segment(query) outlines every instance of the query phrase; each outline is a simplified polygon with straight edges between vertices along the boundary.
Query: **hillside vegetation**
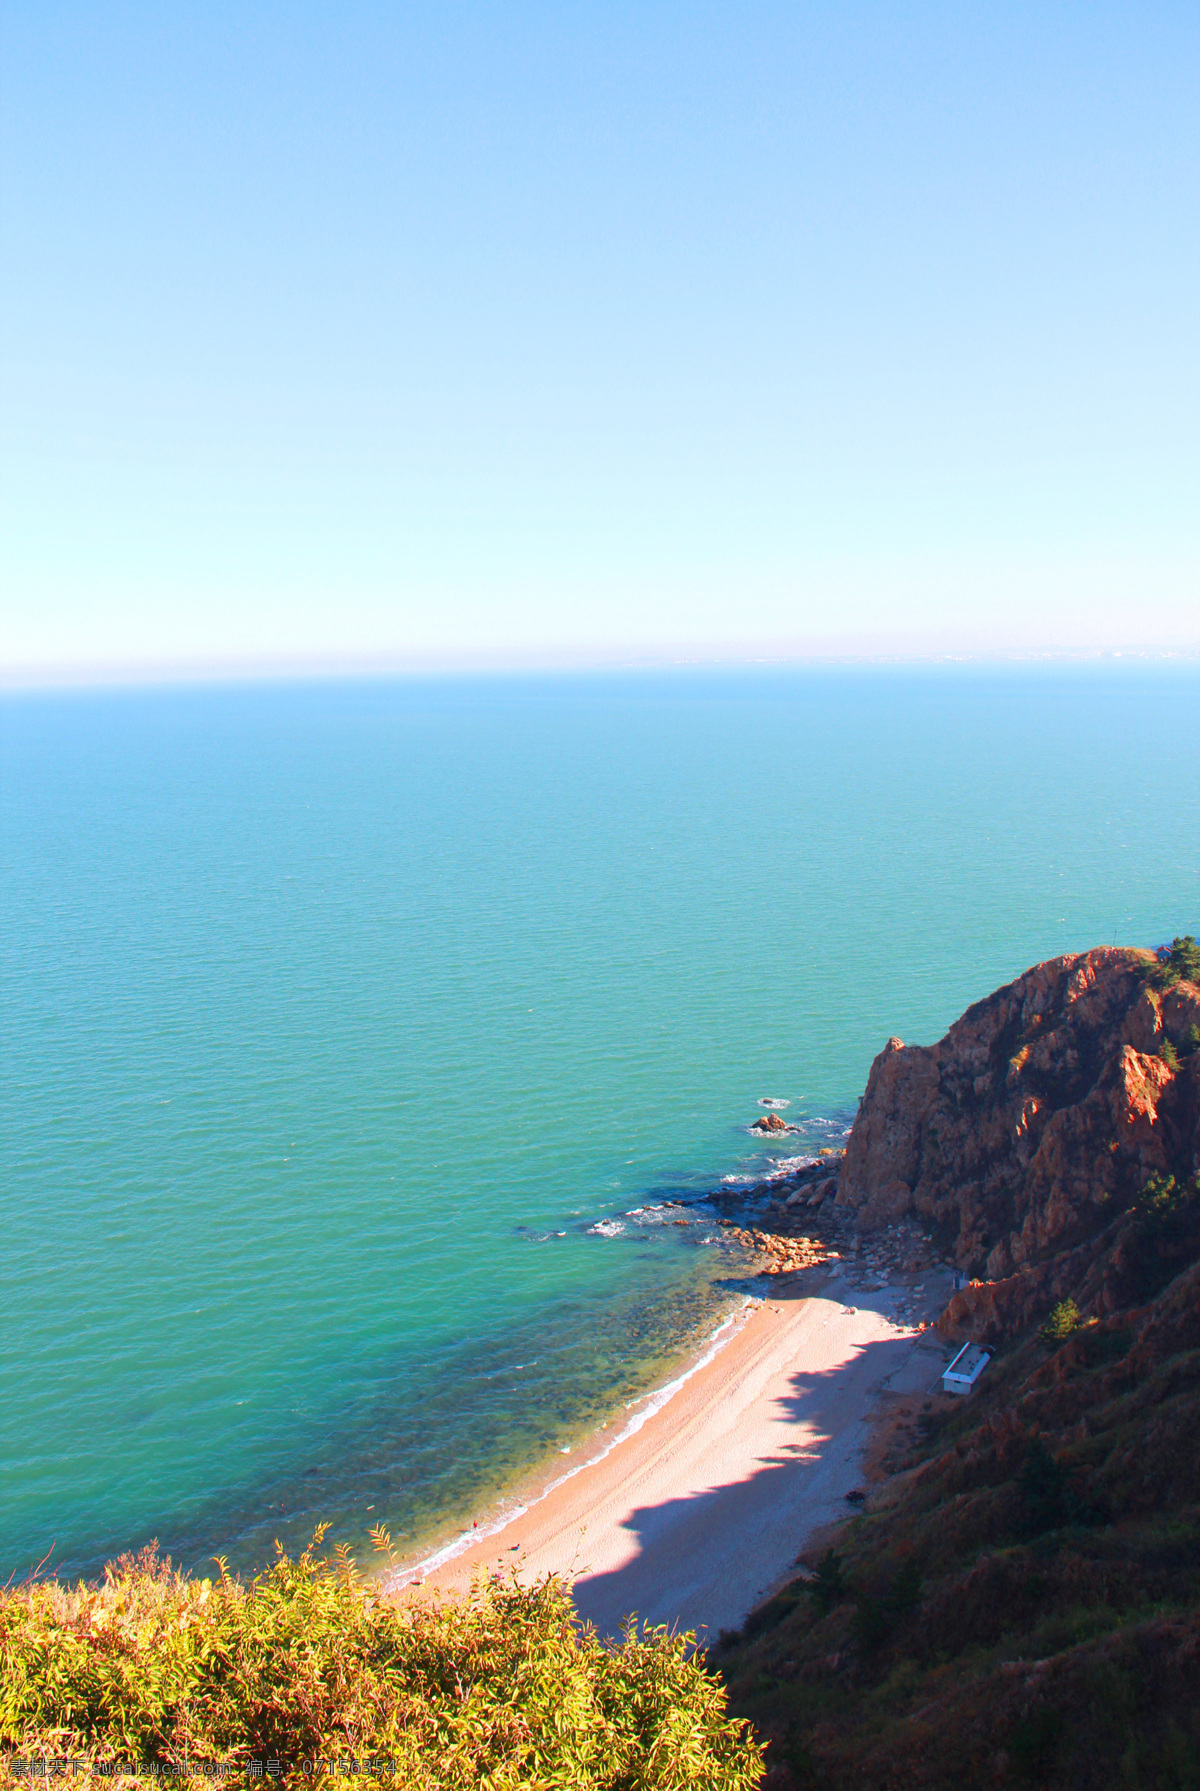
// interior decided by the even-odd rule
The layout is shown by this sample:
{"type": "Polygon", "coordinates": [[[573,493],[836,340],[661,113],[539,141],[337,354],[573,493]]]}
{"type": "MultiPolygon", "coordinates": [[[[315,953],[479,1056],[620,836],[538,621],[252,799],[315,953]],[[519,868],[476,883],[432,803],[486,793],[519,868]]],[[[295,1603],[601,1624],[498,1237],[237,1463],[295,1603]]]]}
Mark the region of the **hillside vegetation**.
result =
{"type": "Polygon", "coordinates": [[[905,1468],[873,1493],[866,1511],[719,1655],[733,1706],[769,1738],[770,1786],[809,1785],[869,1791],[996,1785],[1174,1791],[1200,1786],[1200,1266],[1193,1266],[1142,1308],[1081,1322],[1062,1340],[1032,1332],[1002,1350],[970,1402],[917,1415],[905,1468]]]}
{"type": "Polygon", "coordinates": [[[769,1741],[767,1786],[856,1791],[931,1791],[1010,1785],[1081,1791],[1179,1791],[1200,1787],[1200,1073],[1196,942],[1186,938],[1156,955],[1107,950],[1044,964],[970,1010],[937,1047],[911,1049],[894,1040],[876,1062],[848,1153],[840,1202],[856,1207],[863,1230],[903,1212],[920,1214],[966,1268],[989,1265],[994,1278],[964,1287],[938,1323],[947,1340],[978,1336],[995,1355],[971,1399],[915,1401],[902,1454],[831,1548],[807,1558],[798,1579],[717,1652],[732,1704],[769,1741]]]}
{"type": "Polygon", "coordinates": [[[654,1631],[608,1650],[576,1623],[567,1587],[553,1578],[531,1589],[481,1580],[469,1599],[398,1608],[361,1580],[346,1554],[324,1559],[314,1545],[296,1561],[281,1555],[272,1569],[246,1586],[223,1574],[212,1581],[185,1578],[150,1551],[111,1565],[99,1587],[41,1584],[7,1592],[0,1601],[0,1776],[22,1783],[31,1758],[38,1773],[69,1761],[109,1784],[134,1776],[296,1786],[331,1776],[418,1791],[506,1791],[517,1786],[549,1791],[746,1791],[761,1780],[761,1751],[726,1711],[724,1690],[681,1638],[654,1631]]]}

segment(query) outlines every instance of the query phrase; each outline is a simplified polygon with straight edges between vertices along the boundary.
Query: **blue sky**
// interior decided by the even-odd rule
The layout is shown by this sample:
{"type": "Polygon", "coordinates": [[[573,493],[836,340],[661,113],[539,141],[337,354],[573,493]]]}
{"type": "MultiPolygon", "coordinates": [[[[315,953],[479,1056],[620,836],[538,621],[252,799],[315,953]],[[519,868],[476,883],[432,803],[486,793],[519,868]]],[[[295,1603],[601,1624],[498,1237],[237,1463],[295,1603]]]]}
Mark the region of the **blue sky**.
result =
{"type": "Polygon", "coordinates": [[[42,0],[3,12],[2,518],[4,657],[15,679],[185,668],[573,662],[816,654],[1200,651],[1197,322],[1200,311],[1200,14],[1193,6],[695,5],[65,5],[42,0]]]}

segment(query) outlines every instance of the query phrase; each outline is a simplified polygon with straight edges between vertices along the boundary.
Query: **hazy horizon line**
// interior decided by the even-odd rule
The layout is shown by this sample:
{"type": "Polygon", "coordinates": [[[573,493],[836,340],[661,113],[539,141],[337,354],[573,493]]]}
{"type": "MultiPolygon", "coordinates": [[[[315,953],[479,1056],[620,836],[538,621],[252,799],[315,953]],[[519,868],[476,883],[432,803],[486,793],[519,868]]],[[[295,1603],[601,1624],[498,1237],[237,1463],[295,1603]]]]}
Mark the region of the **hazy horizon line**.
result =
{"type": "Polygon", "coordinates": [[[351,681],[405,677],[490,676],[688,670],[881,667],[1173,665],[1200,664],[1200,646],[1169,647],[936,648],[929,644],[897,643],[886,645],[778,645],[634,648],[587,651],[564,648],[484,653],[235,655],[111,661],[0,665],[0,694],[44,691],[302,682],[351,681]]]}

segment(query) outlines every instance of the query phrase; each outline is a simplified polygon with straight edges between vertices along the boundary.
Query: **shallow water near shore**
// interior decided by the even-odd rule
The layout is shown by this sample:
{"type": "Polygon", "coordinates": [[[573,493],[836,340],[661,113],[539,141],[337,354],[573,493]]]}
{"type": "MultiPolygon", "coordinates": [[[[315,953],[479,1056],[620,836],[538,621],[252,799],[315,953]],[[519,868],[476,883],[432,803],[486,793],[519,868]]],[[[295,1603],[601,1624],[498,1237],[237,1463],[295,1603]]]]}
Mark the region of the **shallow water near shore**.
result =
{"type": "Polygon", "coordinates": [[[1200,684],[1194,671],[1052,672],[713,673],[391,682],[21,697],[3,702],[4,1248],[0,1258],[0,1573],[22,1573],[53,1544],[62,1572],[85,1573],[152,1536],[192,1568],[218,1550],[244,1570],[305,1539],[319,1518],[355,1544],[382,1520],[407,1554],[469,1520],[665,1376],[739,1295],[737,1260],[665,1205],[842,1138],[874,1055],[890,1034],[931,1042],[966,1005],[1044,956],[1108,942],[1148,944],[1197,927],[1200,773],[1193,730],[1200,684]],[[749,1133],[767,1098],[800,1130],[775,1142],[749,1133]]]}

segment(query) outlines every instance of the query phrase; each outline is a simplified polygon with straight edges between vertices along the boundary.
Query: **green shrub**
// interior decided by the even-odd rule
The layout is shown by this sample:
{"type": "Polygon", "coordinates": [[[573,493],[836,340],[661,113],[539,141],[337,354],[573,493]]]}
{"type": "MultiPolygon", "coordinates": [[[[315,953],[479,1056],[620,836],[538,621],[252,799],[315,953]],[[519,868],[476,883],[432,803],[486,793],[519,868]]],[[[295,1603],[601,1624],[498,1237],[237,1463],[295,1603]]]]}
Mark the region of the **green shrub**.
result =
{"type": "Polygon", "coordinates": [[[1137,1209],[1144,1218],[1160,1222],[1186,1214],[1200,1193],[1200,1177],[1193,1177],[1191,1182],[1180,1185],[1175,1176],[1154,1173],[1147,1180],[1137,1201],[1137,1209]]]}
{"type": "Polygon", "coordinates": [[[921,1601],[923,1590],[923,1580],[916,1557],[909,1557],[900,1568],[893,1581],[888,1600],[889,1607],[896,1615],[903,1615],[915,1609],[921,1601]]]}
{"type": "Polygon", "coordinates": [[[1042,1705],[1037,1707],[1014,1726],[1008,1738],[1008,1750],[1018,1778],[1040,1780],[1053,1767],[1065,1726],[1062,1714],[1049,1706],[1042,1705]]]}
{"type": "Polygon", "coordinates": [[[739,1640],[749,1640],[780,1624],[798,1604],[806,1588],[802,1582],[794,1582],[772,1598],[752,1611],[746,1619],[739,1635],[739,1640]]]}
{"type": "Polygon", "coordinates": [[[781,1740],[775,1742],[771,1751],[772,1762],[777,1756],[784,1764],[798,1786],[817,1785],[820,1777],[815,1760],[797,1724],[793,1721],[788,1724],[785,1734],[781,1740]]]}
{"type": "Polygon", "coordinates": [[[1066,1472],[1061,1463],[1051,1455],[1040,1439],[1035,1439],[1030,1447],[1020,1477],[1020,1486],[1025,1509],[1027,1534],[1036,1535],[1064,1524],[1067,1518],[1068,1484],[1066,1472]]]}
{"type": "Polygon", "coordinates": [[[884,1602],[864,1594],[856,1601],[852,1621],[852,1631],[859,1658],[866,1659],[878,1650],[891,1634],[893,1623],[892,1613],[884,1602]]]}
{"type": "Polygon", "coordinates": [[[191,1581],[149,1553],[111,1565],[99,1587],[41,1584],[0,1595],[0,1744],[22,1757],[72,1758],[115,1778],[152,1769],[165,1776],[222,1776],[230,1782],[298,1786],[328,1773],[370,1771],[370,1783],[420,1791],[607,1788],[611,1791],[747,1791],[761,1780],[761,1750],[741,1722],[728,1719],[723,1687],[706,1671],[690,1637],[630,1630],[619,1647],[607,1647],[577,1622],[566,1585],[553,1576],[531,1587],[479,1578],[469,1597],[400,1606],[362,1580],[344,1548],[330,1561],[316,1554],[324,1529],[297,1561],[284,1556],[247,1586],[232,1578],[191,1581]]]}
{"type": "Polygon", "coordinates": [[[1104,1329],[1094,1326],[1084,1333],[1083,1339],[1086,1363],[1091,1366],[1114,1361],[1128,1353],[1133,1340],[1131,1332],[1126,1328],[1104,1329]]]}
{"type": "Polygon", "coordinates": [[[1066,1525],[1103,1522],[1103,1512],[1089,1503],[1064,1465],[1047,1450],[1041,1439],[1035,1437],[1029,1447],[1018,1481],[1022,1499],[1025,1535],[1031,1538],[1066,1525]]]}
{"type": "Polygon", "coordinates": [[[1039,1330],[1039,1336],[1044,1343],[1052,1345],[1062,1342],[1078,1328],[1081,1322],[1081,1316],[1074,1299],[1069,1298],[1056,1304],[1039,1330]]]}
{"type": "Polygon", "coordinates": [[[1167,991],[1180,981],[1200,982],[1200,946],[1193,935],[1176,936],[1170,947],[1158,947],[1153,963],[1146,966],[1143,974],[1152,987],[1167,991]]]}
{"type": "Polygon", "coordinates": [[[1175,1176],[1154,1173],[1146,1181],[1139,1197],[1138,1206],[1146,1213],[1151,1215],[1166,1212],[1174,1205],[1177,1195],[1177,1185],[1175,1176]]]}
{"type": "Polygon", "coordinates": [[[814,1579],[808,1587],[817,1614],[823,1617],[846,1596],[847,1590],[842,1557],[829,1548],[818,1562],[814,1579]]]}

